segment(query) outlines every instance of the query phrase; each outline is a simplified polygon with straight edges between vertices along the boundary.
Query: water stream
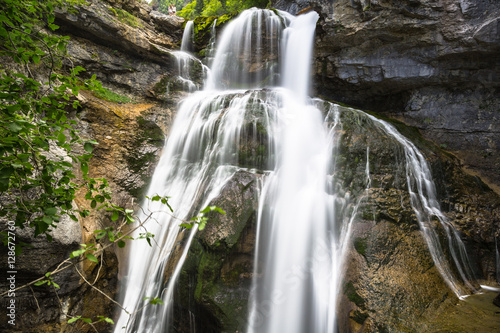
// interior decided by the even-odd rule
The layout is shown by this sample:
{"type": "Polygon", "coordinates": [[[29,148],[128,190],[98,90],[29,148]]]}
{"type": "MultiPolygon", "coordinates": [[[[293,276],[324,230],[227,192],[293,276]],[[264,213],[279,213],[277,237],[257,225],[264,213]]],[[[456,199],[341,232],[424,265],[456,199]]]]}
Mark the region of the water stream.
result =
{"type": "MultiPolygon", "coordinates": [[[[343,187],[337,161],[344,130],[341,118],[345,108],[309,97],[311,57],[317,14],[312,12],[296,17],[267,10],[249,9],[227,25],[216,45],[216,50],[204,89],[193,93],[181,104],[148,192],[150,197],[156,194],[167,196],[177,218],[188,219],[213,200],[232,176],[239,170],[264,172],[258,214],[254,273],[246,332],[263,333],[336,332],[337,297],[341,282],[345,255],[348,251],[353,224],[372,184],[369,144],[366,148],[365,174],[359,194],[343,187]],[[259,142],[258,147],[249,149],[250,158],[242,165],[241,149],[251,142],[259,142]]],[[[138,220],[147,221],[134,236],[147,232],[155,235],[151,247],[144,241],[130,242],[128,267],[121,267],[124,311],[119,316],[115,332],[169,332],[172,328],[173,289],[196,229],[182,230],[167,208],[157,202],[146,202],[138,220]],[[151,305],[146,297],[163,299],[164,306],[151,305]]],[[[414,212],[435,264],[446,283],[459,297],[469,293],[463,286],[473,279],[464,247],[456,231],[440,210],[429,168],[425,159],[415,146],[384,121],[349,108],[388,136],[403,150],[406,182],[414,212]],[[447,261],[436,229],[445,231],[453,264],[447,261]],[[459,272],[457,277],[450,265],[459,272]]],[[[180,59],[191,56],[179,51],[176,56],[180,59]]],[[[179,69],[181,78],[191,70],[179,69]]],[[[186,90],[195,91],[196,87],[187,85],[186,90]]],[[[185,32],[187,41],[192,32],[185,32]]]]}

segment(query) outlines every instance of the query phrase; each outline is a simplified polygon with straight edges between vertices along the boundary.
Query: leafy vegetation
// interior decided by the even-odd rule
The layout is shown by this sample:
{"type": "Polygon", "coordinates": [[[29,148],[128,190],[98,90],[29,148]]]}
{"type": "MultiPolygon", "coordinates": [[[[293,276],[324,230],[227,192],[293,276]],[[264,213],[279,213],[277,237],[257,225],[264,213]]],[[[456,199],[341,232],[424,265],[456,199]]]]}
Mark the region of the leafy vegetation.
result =
{"type": "MultiPolygon", "coordinates": [[[[2,139],[0,145],[0,194],[2,198],[0,209],[0,215],[14,220],[17,227],[23,228],[28,226],[34,228],[35,235],[44,234],[51,240],[49,232],[65,214],[77,221],[72,204],[76,191],[90,184],[88,161],[97,142],[80,138],[74,126],[76,122],[69,115],[72,110],[76,110],[80,106],[76,97],[80,88],[94,89],[96,85],[95,77],[85,81],[77,76],[86,69],[79,67],[62,69],[69,37],[46,33],[44,29],[54,31],[59,29],[55,22],[54,8],[81,4],[80,0],[22,1],[4,0],[0,2],[0,56],[6,60],[0,68],[0,135],[2,139]],[[77,182],[74,167],[78,164],[83,177],[82,181],[77,182]]],[[[79,214],[85,217],[86,211],[79,214]]]]}
{"type": "Polygon", "coordinates": [[[232,13],[236,11],[238,12],[252,7],[265,8],[269,5],[269,0],[196,0],[190,2],[183,7],[183,0],[155,0],[150,3],[153,7],[157,7],[159,11],[168,14],[168,6],[172,4],[176,6],[178,15],[187,19],[192,20],[198,16],[223,16],[221,15],[232,13]]]}
{"type": "Polygon", "coordinates": [[[116,93],[112,91],[101,86],[100,86],[94,90],[93,93],[96,97],[112,102],[119,103],[129,103],[132,101],[129,97],[122,95],[116,93]]]}
{"type": "MultiPolygon", "coordinates": [[[[68,268],[75,269],[85,282],[115,303],[119,304],[86,280],[76,264],[85,260],[95,263],[102,259],[104,250],[115,245],[123,247],[133,231],[144,226],[145,221],[139,221],[134,228],[127,226],[135,221],[134,212],[112,203],[107,179],[90,177],[89,162],[97,142],[80,138],[74,115],[80,107],[77,96],[80,89],[91,90],[96,96],[115,102],[130,102],[128,98],[114,93],[102,87],[95,76],[85,81],[78,75],[86,70],[80,66],[73,67],[67,56],[68,37],[52,33],[59,28],[55,23],[54,9],[72,10],[73,6],[83,4],[85,0],[0,0],[0,106],[0,216],[15,222],[7,228],[33,228],[35,236],[45,235],[48,240],[52,239],[50,233],[65,215],[78,222],[77,216],[86,217],[90,215],[90,210],[105,210],[111,221],[119,226],[95,231],[95,243],[83,244],[55,268],[41,277],[18,288],[32,286],[49,286],[55,293],[60,287],[54,280],[53,276],[68,268]],[[77,191],[82,191],[90,209],[76,209],[73,204],[77,191]]],[[[77,315],[69,319],[68,324],[80,321],[93,326],[99,322],[114,324],[110,318],[101,315],[93,319],[77,315]]],[[[207,221],[203,214],[212,211],[222,211],[216,207],[208,207],[190,222],[182,221],[192,226],[204,227],[207,221]]],[[[145,232],[136,239],[145,239],[151,245],[154,234],[145,232]]],[[[154,196],[152,200],[162,202],[172,210],[168,203],[168,197],[154,196]]],[[[151,297],[150,304],[161,304],[161,299],[151,297]]],[[[4,243],[8,243],[8,237],[2,235],[4,243]]],[[[123,19],[131,19],[124,13],[123,19]]]]}

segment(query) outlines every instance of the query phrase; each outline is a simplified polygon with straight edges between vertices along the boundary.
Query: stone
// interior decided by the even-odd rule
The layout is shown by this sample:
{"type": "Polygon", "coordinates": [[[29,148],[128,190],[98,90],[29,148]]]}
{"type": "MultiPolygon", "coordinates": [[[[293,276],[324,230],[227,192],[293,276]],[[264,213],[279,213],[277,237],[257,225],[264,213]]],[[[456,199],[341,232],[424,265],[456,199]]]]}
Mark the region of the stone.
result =
{"type": "Polygon", "coordinates": [[[500,294],[496,296],[493,300],[493,304],[499,307],[500,307],[500,294]]]}
{"type": "Polygon", "coordinates": [[[246,330],[247,308],[253,271],[253,256],[256,230],[257,186],[258,175],[244,171],[238,171],[221,190],[220,195],[209,204],[215,205],[225,210],[226,216],[215,213],[209,214],[209,221],[204,230],[198,232],[191,246],[185,263],[178,281],[178,292],[181,296],[175,306],[174,325],[179,332],[189,332],[188,324],[190,313],[194,315],[196,329],[207,331],[214,329],[230,332],[246,330]]]}
{"type": "Polygon", "coordinates": [[[498,150],[498,131],[495,127],[495,111],[489,114],[492,126],[481,133],[488,139],[478,142],[478,132],[469,130],[470,119],[481,119],[485,114],[485,104],[495,110],[500,103],[498,91],[500,87],[499,28],[500,2],[492,0],[454,0],[445,2],[428,0],[384,1],[361,1],[357,0],[315,1],[275,0],[272,5],[294,14],[297,10],[310,6],[320,14],[316,32],[314,75],[315,93],[352,106],[382,113],[421,129],[425,137],[442,146],[454,146],[449,150],[460,159],[471,173],[478,176],[500,194],[500,177],[497,171],[500,166],[498,155],[491,152],[498,150]],[[415,121],[416,105],[434,97],[438,92],[440,99],[434,100],[432,108],[424,111],[433,116],[415,121]],[[438,117],[454,124],[452,129],[447,126],[442,127],[434,121],[438,117]],[[471,141],[480,146],[473,152],[469,149],[471,141]]]}

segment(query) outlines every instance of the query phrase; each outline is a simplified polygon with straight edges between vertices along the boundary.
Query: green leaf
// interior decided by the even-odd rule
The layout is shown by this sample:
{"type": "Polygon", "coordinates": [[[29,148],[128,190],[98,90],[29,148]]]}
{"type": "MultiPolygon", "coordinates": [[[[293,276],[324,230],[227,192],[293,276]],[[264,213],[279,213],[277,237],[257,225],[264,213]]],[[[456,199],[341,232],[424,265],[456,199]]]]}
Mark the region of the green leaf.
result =
{"type": "Polygon", "coordinates": [[[62,132],[58,134],[57,139],[59,143],[60,144],[61,144],[65,143],[66,139],[66,137],[62,132]]]}
{"type": "Polygon", "coordinates": [[[100,239],[105,236],[106,236],[107,232],[103,230],[97,230],[93,232],[95,233],[99,233],[96,235],[96,239],[100,239]]]}
{"type": "Polygon", "coordinates": [[[86,255],[87,259],[93,262],[98,263],[98,259],[92,254],[91,253],[87,253],[86,255]]]}
{"type": "Polygon", "coordinates": [[[191,229],[193,226],[193,224],[191,223],[183,223],[179,225],[181,226],[179,227],[183,227],[187,229],[191,229]]]}
{"type": "Polygon", "coordinates": [[[87,142],[84,145],[84,150],[88,153],[90,153],[88,154],[92,153],[93,149],[93,145],[91,143],[87,142]]]}
{"type": "Polygon", "coordinates": [[[36,55],[35,54],[32,58],[34,63],[37,64],[40,62],[40,56],[36,55]]]}
{"type": "Polygon", "coordinates": [[[119,212],[115,210],[114,212],[113,210],[113,213],[111,217],[111,220],[114,221],[118,220],[119,216],[119,212]]]}
{"type": "Polygon", "coordinates": [[[36,286],[40,286],[47,283],[47,280],[43,280],[39,281],[37,281],[37,282],[33,284],[36,286]]]}
{"type": "Polygon", "coordinates": [[[97,205],[97,201],[96,200],[92,200],[91,203],[91,208],[94,209],[95,209],[97,205]]]}
{"type": "Polygon", "coordinates": [[[78,257],[84,253],[85,253],[86,249],[84,248],[74,251],[70,254],[70,258],[78,257]]]}
{"type": "Polygon", "coordinates": [[[107,317],[105,318],[104,319],[105,323],[106,322],[114,325],[114,321],[111,319],[107,317]]]}
{"type": "Polygon", "coordinates": [[[49,28],[53,31],[57,30],[58,28],[59,30],[59,26],[51,23],[47,25],[49,26],[49,28]]]}
{"type": "Polygon", "coordinates": [[[44,220],[42,221],[49,225],[51,225],[53,220],[49,217],[47,216],[43,216],[42,220],[44,220]]]}
{"type": "Polygon", "coordinates": [[[89,168],[87,163],[85,162],[81,162],[81,169],[84,176],[88,174],[89,168]]]}
{"type": "Polygon", "coordinates": [[[93,321],[89,318],[81,318],[81,320],[87,323],[91,324],[92,322],[93,321]]]}
{"type": "Polygon", "coordinates": [[[202,221],[204,222],[200,222],[198,227],[198,231],[199,229],[200,231],[204,229],[206,226],[206,222],[208,221],[202,221]]]}
{"type": "Polygon", "coordinates": [[[209,212],[214,211],[218,212],[224,215],[227,213],[222,209],[216,206],[208,206],[199,212],[202,214],[204,214],[209,212]]]}
{"type": "Polygon", "coordinates": [[[70,324],[75,322],[81,318],[81,316],[76,316],[78,317],[74,317],[68,320],[68,321],[66,322],[70,324]]]}
{"type": "Polygon", "coordinates": [[[20,131],[23,127],[16,122],[12,122],[8,124],[8,127],[11,131],[16,133],[20,131]]]}
{"type": "Polygon", "coordinates": [[[149,303],[154,305],[159,304],[163,305],[164,304],[162,300],[160,300],[162,299],[158,297],[152,298],[154,297],[143,297],[143,300],[150,300],[148,301],[149,303]]]}
{"type": "Polygon", "coordinates": [[[118,247],[121,248],[125,247],[126,244],[125,241],[121,240],[117,242],[118,247]]]}
{"type": "Polygon", "coordinates": [[[53,207],[49,207],[44,209],[45,214],[49,215],[53,215],[57,214],[57,208],[53,207]]]}

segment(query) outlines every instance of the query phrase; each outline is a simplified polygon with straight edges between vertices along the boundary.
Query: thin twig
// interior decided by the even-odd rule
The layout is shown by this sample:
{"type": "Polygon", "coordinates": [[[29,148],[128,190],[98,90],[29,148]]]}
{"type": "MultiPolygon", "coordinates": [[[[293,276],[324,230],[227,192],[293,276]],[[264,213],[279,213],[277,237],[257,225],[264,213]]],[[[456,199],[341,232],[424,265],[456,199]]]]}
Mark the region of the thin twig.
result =
{"type": "MultiPolygon", "coordinates": [[[[123,235],[112,242],[106,245],[101,249],[94,253],[98,255],[111,246],[127,237],[139,228],[151,218],[152,212],[145,220],[135,227],[131,229],[123,235]]],[[[50,272],[51,276],[60,272],[87,259],[83,257],[74,263],[68,263],[74,258],[68,258],[59,264],[58,266],[54,271],[50,272]],[[60,267],[67,262],[68,264],[66,266],[60,267]]],[[[16,291],[22,289],[42,280],[46,279],[46,275],[39,278],[21,286],[13,290],[16,291]]],[[[2,293],[1,292],[0,297],[5,295],[10,291],[6,291],[2,293]]]]}
{"type": "Polygon", "coordinates": [[[41,310],[40,305],[39,307],[39,303],[37,299],[34,291],[30,285],[29,287],[31,290],[37,306],[38,311],[39,310],[41,310]]]}
{"type": "Polygon", "coordinates": [[[91,287],[103,295],[111,301],[117,305],[124,311],[128,314],[130,313],[119,303],[114,300],[109,296],[101,290],[90,283],[78,269],[75,265],[75,269],[77,272],[86,283],[91,287]]]}
{"type": "Polygon", "coordinates": [[[92,286],[96,283],[99,277],[101,269],[103,265],[104,255],[101,255],[100,258],[100,263],[97,274],[96,275],[94,282],[93,281],[92,286]]]}

